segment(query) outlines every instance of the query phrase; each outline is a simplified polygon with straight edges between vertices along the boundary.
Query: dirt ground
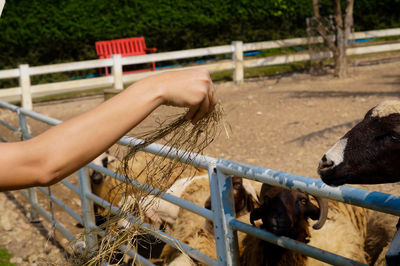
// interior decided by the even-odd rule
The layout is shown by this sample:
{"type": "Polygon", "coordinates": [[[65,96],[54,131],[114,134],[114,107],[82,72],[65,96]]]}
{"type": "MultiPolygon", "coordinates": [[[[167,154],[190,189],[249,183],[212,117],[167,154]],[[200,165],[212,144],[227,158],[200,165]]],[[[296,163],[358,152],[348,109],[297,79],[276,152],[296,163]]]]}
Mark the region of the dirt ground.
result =
{"type": "MultiPolygon", "coordinates": [[[[222,158],[311,177],[318,178],[316,170],[319,159],[334,143],[372,107],[384,100],[400,98],[400,60],[385,60],[385,63],[378,64],[361,61],[351,67],[349,77],[339,80],[329,75],[316,76],[300,73],[264,78],[246,80],[244,86],[237,86],[230,82],[216,83],[216,89],[226,114],[225,120],[230,127],[229,136],[224,132],[206,149],[205,155],[222,158]]],[[[101,103],[104,99],[101,96],[39,104],[34,104],[34,111],[63,120],[89,109],[101,103]]],[[[18,259],[17,264],[29,263],[29,258],[24,255],[30,248],[26,242],[8,241],[22,236],[13,234],[14,229],[7,230],[0,226],[0,246],[7,248],[18,259]]],[[[34,225],[29,224],[21,209],[28,209],[18,192],[7,193],[7,205],[18,218],[25,221],[24,232],[31,234],[35,240],[46,244],[46,237],[34,238],[41,233],[34,225]],[[16,203],[21,204],[21,208],[16,207],[16,203]]],[[[52,186],[52,193],[67,203],[74,209],[79,209],[79,201],[76,195],[60,185],[52,186]]],[[[156,116],[175,111],[168,108],[160,108],[144,121],[140,129],[152,128],[156,116]]],[[[77,234],[82,230],[75,227],[76,221],[60,213],[56,207],[56,217],[63,221],[67,228],[77,234]]],[[[44,130],[48,126],[28,120],[34,135],[44,130]]],[[[16,125],[16,119],[10,117],[10,112],[0,111],[0,118],[16,125]]],[[[8,140],[15,140],[16,136],[9,133],[1,126],[0,136],[8,140]]],[[[370,190],[387,191],[392,189],[393,185],[370,186],[370,190]]],[[[66,246],[66,242],[57,232],[57,239],[62,246],[66,246]]],[[[41,195],[38,200],[48,209],[48,203],[41,195]]],[[[62,264],[66,261],[58,255],[56,264],[62,264]]],[[[68,178],[72,183],[76,184],[76,174],[68,178]]],[[[48,223],[43,222],[44,228],[49,228],[48,223]]],[[[44,250],[37,253],[48,254],[44,250]]],[[[48,261],[54,259],[49,257],[48,261]]]]}

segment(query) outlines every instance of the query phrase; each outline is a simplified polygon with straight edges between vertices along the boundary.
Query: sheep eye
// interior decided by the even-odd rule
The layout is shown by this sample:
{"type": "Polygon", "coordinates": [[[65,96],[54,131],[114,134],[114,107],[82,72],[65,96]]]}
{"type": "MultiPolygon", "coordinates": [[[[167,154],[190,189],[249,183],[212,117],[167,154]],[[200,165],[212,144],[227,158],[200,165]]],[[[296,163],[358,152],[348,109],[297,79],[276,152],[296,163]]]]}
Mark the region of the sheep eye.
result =
{"type": "Polygon", "coordinates": [[[392,132],[390,136],[392,141],[395,142],[400,142],[400,135],[394,132],[392,132]]]}
{"type": "Polygon", "coordinates": [[[300,200],[300,202],[302,205],[306,205],[307,203],[307,199],[303,198],[300,200]]]}

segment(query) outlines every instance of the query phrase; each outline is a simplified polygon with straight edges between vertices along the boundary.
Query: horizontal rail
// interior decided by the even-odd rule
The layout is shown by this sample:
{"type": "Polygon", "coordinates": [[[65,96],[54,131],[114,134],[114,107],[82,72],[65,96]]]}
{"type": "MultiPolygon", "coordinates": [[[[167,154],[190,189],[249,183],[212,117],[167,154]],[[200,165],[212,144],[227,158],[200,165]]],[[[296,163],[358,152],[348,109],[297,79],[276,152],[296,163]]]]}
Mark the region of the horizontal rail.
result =
{"type": "MultiPolygon", "coordinates": [[[[171,159],[177,159],[181,162],[185,162],[197,167],[203,168],[204,169],[208,169],[209,164],[215,164],[217,161],[217,159],[211,157],[198,154],[186,151],[180,150],[170,147],[155,143],[153,143],[141,149],[144,151],[171,159]]],[[[117,143],[126,146],[134,146],[143,143],[143,140],[138,139],[130,137],[124,136],[117,143]]]]}
{"type": "Polygon", "coordinates": [[[318,179],[287,173],[275,170],[235,162],[223,159],[219,159],[217,165],[218,169],[227,174],[237,175],[242,177],[276,186],[283,187],[327,198],[333,200],[338,201],[395,215],[400,216],[400,197],[389,194],[367,190],[365,189],[349,186],[332,187],[327,185],[318,179]]]}
{"type": "Polygon", "coordinates": [[[241,231],[274,244],[284,248],[299,252],[305,255],[333,265],[365,265],[365,264],[343,257],[327,251],[322,250],[298,241],[292,239],[284,236],[277,236],[269,232],[239,221],[235,219],[233,219],[228,223],[233,229],[241,231]]]}
{"type": "Polygon", "coordinates": [[[10,88],[4,89],[0,89],[0,97],[6,97],[16,95],[21,95],[22,93],[22,89],[19,87],[15,88],[10,88]]]}
{"type": "Polygon", "coordinates": [[[355,32],[351,34],[350,35],[350,40],[367,38],[380,37],[399,36],[400,36],[400,28],[396,28],[392,29],[374,30],[373,30],[362,32],[355,32]]]}
{"type": "Polygon", "coordinates": [[[32,75],[37,75],[55,73],[70,71],[84,70],[87,69],[100,68],[112,66],[113,62],[111,58],[109,59],[99,59],[89,60],[78,62],[63,63],[57,64],[40,66],[30,67],[29,74],[32,75]]]}
{"type": "Polygon", "coordinates": [[[70,81],[58,82],[45,84],[35,85],[31,86],[31,91],[33,95],[40,95],[46,92],[50,91],[54,91],[58,93],[64,91],[71,91],[72,88],[75,91],[102,88],[113,85],[114,80],[114,76],[106,76],[104,77],[98,77],[94,78],[82,79],[70,81]]]}
{"type": "Polygon", "coordinates": [[[0,107],[2,107],[12,111],[16,113],[20,112],[22,114],[37,120],[54,126],[55,125],[62,123],[62,121],[57,119],[46,116],[33,111],[27,110],[23,108],[16,106],[0,100],[0,107]]]}
{"type": "Polygon", "coordinates": [[[73,184],[69,182],[64,179],[65,180],[61,180],[60,183],[61,183],[73,191],[78,194],[80,194],[79,188],[74,185],[73,184]]]}
{"type": "Polygon", "coordinates": [[[223,46],[219,46],[203,48],[191,49],[179,51],[166,52],[154,54],[141,55],[137,56],[126,57],[122,57],[122,64],[125,65],[133,64],[150,63],[154,61],[160,62],[165,61],[183,59],[196,57],[200,57],[214,55],[232,53],[233,49],[232,45],[225,45],[223,46]]]}
{"type": "Polygon", "coordinates": [[[386,44],[370,46],[360,47],[356,47],[348,48],[346,52],[347,55],[354,55],[371,53],[386,52],[400,50],[400,43],[393,43],[391,44],[386,44]]]}
{"type": "Polygon", "coordinates": [[[37,187],[39,190],[40,191],[50,198],[50,199],[63,209],[69,214],[77,221],[82,224],[83,224],[83,221],[80,215],[79,215],[74,211],[67,205],[55,196],[50,194],[47,189],[46,189],[42,187],[37,187]]]}
{"type": "Polygon", "coordinates": [[[17,78],[20,76],[20,72],[19,69],[10,69],[6,70],[1,70],[0,73],[0,79],[17,78]]]}
{"type": "Polygon", "coordinates": [[[11,130],[11,131],[16,132],[18,131],[18,129],[10,125],[4,121],[2,120],[0,120],[0,124],[11,130]]]}
{"type": "MultiPolygon", "coordinates": [[[[51,214],[46,211],[46,210],[36,203],[34,203],[30,202],[31,206],[41,214],[45,219],[51,223],[54,223],[55,228],[61,232],[70,242],[75,242],[76,240],[76,238],[63,226],[58,222],[57,221],[53,221],[51,214]]],[[[25,191],[21,190],[18,191],[29,201],[29,197],[25,191]]]]}

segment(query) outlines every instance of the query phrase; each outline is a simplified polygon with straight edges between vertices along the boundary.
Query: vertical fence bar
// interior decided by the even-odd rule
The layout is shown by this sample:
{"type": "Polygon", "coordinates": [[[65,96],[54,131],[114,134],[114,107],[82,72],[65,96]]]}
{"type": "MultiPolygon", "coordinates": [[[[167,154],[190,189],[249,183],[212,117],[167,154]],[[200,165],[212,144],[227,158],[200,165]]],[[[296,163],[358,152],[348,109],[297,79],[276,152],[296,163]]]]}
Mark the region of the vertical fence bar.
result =
{"type": "Polygon", "coordinates": [[[217,260],[219,265],[227,265],[226,252],[225,241],[223,238],[224,234],[223,229],[222,213],[223,213],[221,205],[221,198],[219,192],[218,180],[217,173],[217,168],[210,166],[208,170],[209,175],[210,187],[211,203],[213,215],[213,220],[214,234],[216,242],[217,260]]]}
{"type": "Polygon", "coordinates": [[[21,88],[22,91],[21,102],[22,107],[28,110],[32,110],[32,97],[30,89],[31,85],[30,80],[29,65],[27,64],[21,64],[23,65],[19,65],[20,76],[19,80],[19,84],[21,88]]]}
{"type": "Polygon", "coordinates": [[[234,266],[239,265],[239,253],[238,242],[237,231],[230,228],[229,223],[231,219],[235,219],[235,210],[233,194],[232,185],[232,181],[231,177],[224,174],[217,169],[217,176],[218,180],[219,192],[221,198],[222,210],[223,229],[225,237],[225,250],[227,258],[228,265],[232,265],[234,266]]]}
{"type": "Polygon", "coordinates": [[[216,241],[217,259],[219,265],[238,265],[238,261],[237,233],[229,229],[227,218],[234,218],[234,210],[232,193],[231,188],[232,187],[230,178],[224,176],[221,172],[220,174],[214,166],[209,166],[210,190],[214,225],[214,233],[216,241]]]}
{"type": "MultiPolygon", "coordinates": [[[[38,204],[37,196],[35,188],[29,188],[28,191],[28,198],[31,205],[30,206],[30,222],[39,222],[40,220],[39,214],[35,208],[34,209],[33,205],[38,204]]],[[[21,140],[25,140],[30,133],[29,130],[25,116],[19,112],[18,113],[19,125],[21,132],[21,140]]]]}
{"type": "Polygon", "coordinates": [[[122,70],[122,58],[120,54],[114,54],[113,56],[112,54],[113,61],[112,72],[114,79],[114,89],[122,90],[123,89],[122,70]]]}
{"type": "Polygon", "coordinates": [[[385,256],[387,266],[391,266],[400,265],[400,230],[398,229],[394,236],[387,252],[385,256]]]}
{"type": "Polygon", "coordinates": [[[243,42],[241,41],[233,41],[232,44],[234,51],[232,56],[234,67],[233,78],[234,82],[238,85],[242,85],[244,81],[244,74],[243,55],[243,42]]]}
{"type": "Polygon", "coordinates": [[[78,174],[80,191],[80,195],[82,210],[82,215],[83,223],[85,230],[85,237],[86,247],[89,255],[93,254],[98,248],[97,235],[91,226],[95,224],[95,219],[93,202],[87,198],[87,194],[91,192],[90,182],[88,172],[88,167],[84,167],[78,170],[78,174]]]}

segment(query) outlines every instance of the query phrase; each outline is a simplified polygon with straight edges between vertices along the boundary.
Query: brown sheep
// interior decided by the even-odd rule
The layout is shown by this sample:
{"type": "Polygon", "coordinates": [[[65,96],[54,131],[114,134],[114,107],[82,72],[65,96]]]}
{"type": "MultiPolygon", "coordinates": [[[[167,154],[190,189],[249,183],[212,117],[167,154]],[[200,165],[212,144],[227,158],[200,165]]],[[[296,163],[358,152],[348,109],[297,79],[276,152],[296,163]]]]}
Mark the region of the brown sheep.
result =
{"type": "MultiPolygon", "coordinates": [[[[304,193],[293,191],[283,188],[263,184],[260,193],[260,202],[261,206],[253,211],[250,215],[250,222],[254,225],[255,221],[261,219],[262,221],[261,229],[267,230],[277,235],[289,237],[298,241],[305,243],[309,242],[310,236],[308,218],[319,221],[313,227],[318,230],[324,225],[327,213],[327,201],[322,199],[317,198],[320,209],[311,202],[308,195],[304,193]]],[[[249,235],[247,235],[241,244],[241,265],[247,265],[252,266],[263,265],[280,265],[284,266],[289,265],[306,265],[307,257],[299,253],[288,250],[265,241],[249,235]]]]}

